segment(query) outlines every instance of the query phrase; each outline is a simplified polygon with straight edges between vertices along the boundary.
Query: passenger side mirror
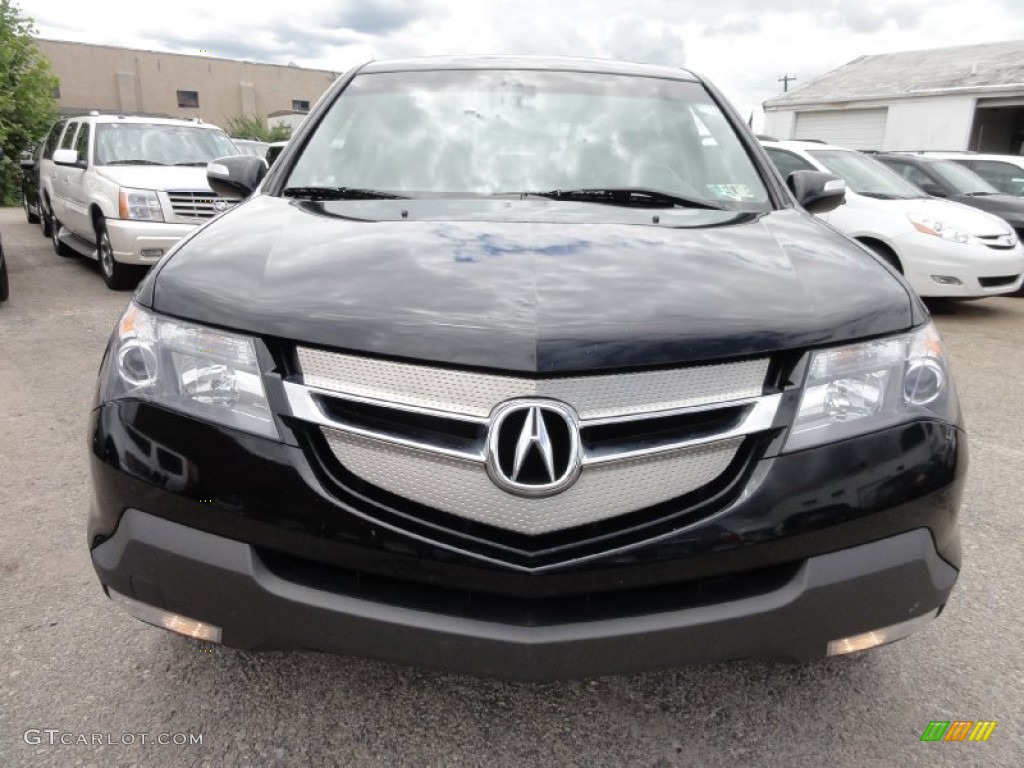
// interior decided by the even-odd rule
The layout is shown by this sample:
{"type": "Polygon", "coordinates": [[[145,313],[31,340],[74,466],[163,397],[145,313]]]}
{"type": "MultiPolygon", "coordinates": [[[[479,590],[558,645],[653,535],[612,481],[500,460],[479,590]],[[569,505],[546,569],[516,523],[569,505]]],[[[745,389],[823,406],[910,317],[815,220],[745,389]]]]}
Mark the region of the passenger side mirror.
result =
{"type": "Polygon", "coordinates": [[[845,202],[846,183],[843,179],[827,173],[816,171],[799,170],[791,173],[787,179],[787,185],[800,205],[810,213],[825,213],[833,210],[845,202]]]}
{"type": "Polygon", "coordinates": [[[33,153],[30,151],[26,151],[21,153],[19,160],[19,166],[24,170],[33,170],[36,166],[36,160],[33,153]]]}
{"type": "Polygon", "coordinates": [[[212,190],[220,196],[235,199],[248,197],[257,188],[267,172],[268,166],[265,160],[251,155],[225,156],[207,164],[207,180],[212,190]]]}
{"type": "Polygon", "coordinates": [[[58,165],[65,166],[78,166],[78,153],[76,150],[66,149],[57,149],[53,155],[53,162],[58,165]]]}

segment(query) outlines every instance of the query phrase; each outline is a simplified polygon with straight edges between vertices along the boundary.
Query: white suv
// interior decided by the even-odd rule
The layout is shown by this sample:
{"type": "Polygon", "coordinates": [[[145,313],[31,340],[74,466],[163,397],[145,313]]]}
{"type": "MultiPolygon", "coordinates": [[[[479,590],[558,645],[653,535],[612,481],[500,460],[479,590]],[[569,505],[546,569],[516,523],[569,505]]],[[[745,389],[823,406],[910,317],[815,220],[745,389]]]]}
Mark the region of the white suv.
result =
{"type": "Polygon", "coordinates": [[[56,253],[63,256],[81,255],[98,260],[106,284],[113,289],[133,288],[148,267],[194,228],[234,203],[214,194],[205,180],[208,161],[240,153],[225,133],[217,127],[192,120],[93,114],[59,121],[50,131],[40,162],[40,195],[44,229],[50,233],[56,253]]]}

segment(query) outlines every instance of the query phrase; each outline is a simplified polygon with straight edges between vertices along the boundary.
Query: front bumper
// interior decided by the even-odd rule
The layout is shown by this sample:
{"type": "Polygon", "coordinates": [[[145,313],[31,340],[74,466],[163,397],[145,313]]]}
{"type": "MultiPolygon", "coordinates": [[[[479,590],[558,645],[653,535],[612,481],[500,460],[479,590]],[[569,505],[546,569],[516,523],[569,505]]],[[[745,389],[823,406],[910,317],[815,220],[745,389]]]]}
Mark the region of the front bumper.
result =
{"type": "Polygon", "coordinates": [[[154,264],[183,237],[193,231],[197,225],[160,222],[137,221],[120,219],[107,219],[106,224],[115,260],[119,262],[129,264],[150,265],[154,264]]]}
{"type": "Polygon", "coordinates": [[[931,536],[925,528],[806,560],[788,582],[766,594],[730,602],[640,616],[537,627],[517,626],[427,612],[336,594],[283,580],[268,570],[252,546],[129,509],[114,536],[92,550],[93,563],[102,582],[110,589],[143,603],[221,627],[224,644],[245,648],[304,648],[370,657],[478,675],[523,679],[569,678],[642,671],[687,663],[756,657],[804,661],[824,657],[830,641],[904,622],[942,609],[956,580],[958,571],[938,555],[931,536]]]}
{"type": "Polygon", "coordinates": [[[914,232],[895,239],[905,275],[919,295],[926,297],[975,298],[1008,294],[1019,290],[1024,282],[1024,245],[1018,244],[1014,248],[1005,250],[993,249],[981,244],[963,244],[949,243],[933,236],[914,232]],[[988,286],[982,284],[982,279],[1005,278],[1014,277],[1014,281],[988,286]],[[956,279],[959,283],[939,283],[933,276],[956,279]]]}

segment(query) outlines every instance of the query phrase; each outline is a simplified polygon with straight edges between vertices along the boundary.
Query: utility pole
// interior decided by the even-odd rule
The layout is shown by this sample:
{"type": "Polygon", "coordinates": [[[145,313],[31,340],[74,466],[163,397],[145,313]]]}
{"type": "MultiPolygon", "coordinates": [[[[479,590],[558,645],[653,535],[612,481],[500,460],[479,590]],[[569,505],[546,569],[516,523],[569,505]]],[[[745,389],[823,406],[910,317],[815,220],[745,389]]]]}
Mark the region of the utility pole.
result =
{"type": "Polygon", "coordinates": [[[797,78],[794,76],[790,76],[786,74],[778,78],[778,81],[783,83],[784,87],[784,93],[788,91],[788,85],[790,81],[795,81],[797,78]]]}

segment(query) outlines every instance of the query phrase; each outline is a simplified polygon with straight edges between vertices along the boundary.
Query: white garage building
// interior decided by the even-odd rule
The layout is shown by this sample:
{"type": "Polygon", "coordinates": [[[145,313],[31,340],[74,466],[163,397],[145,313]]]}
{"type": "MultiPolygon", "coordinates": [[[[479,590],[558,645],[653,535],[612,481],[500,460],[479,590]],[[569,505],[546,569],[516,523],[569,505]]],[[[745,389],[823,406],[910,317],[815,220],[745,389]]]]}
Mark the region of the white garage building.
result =
{"type": "Polygon", "coordinates": [[[795,89],[765,102],[765,133],[780,139],[814,139],[858,149],[907,150],[969,150],[1006,154],[1024,154],[1024,40],[867,56],[862,56],[795,89]]]}

